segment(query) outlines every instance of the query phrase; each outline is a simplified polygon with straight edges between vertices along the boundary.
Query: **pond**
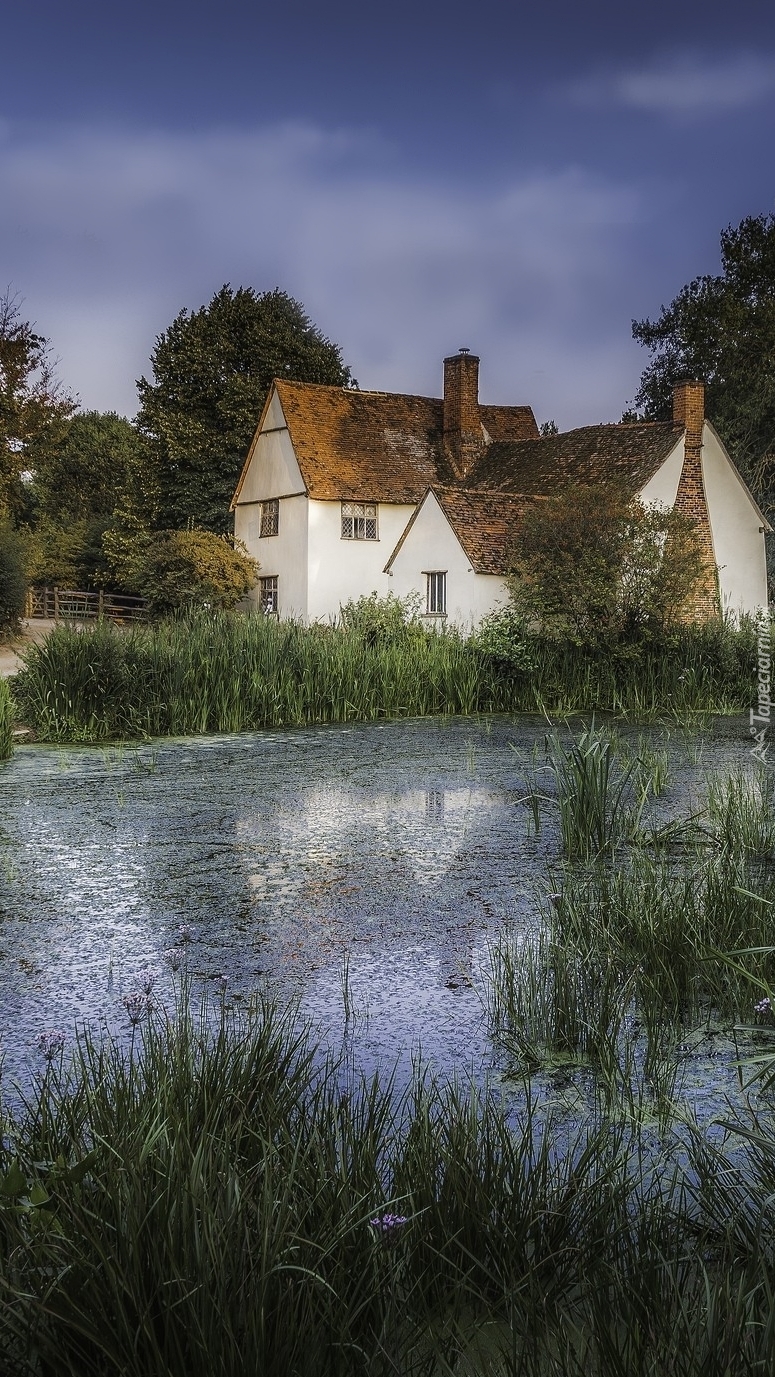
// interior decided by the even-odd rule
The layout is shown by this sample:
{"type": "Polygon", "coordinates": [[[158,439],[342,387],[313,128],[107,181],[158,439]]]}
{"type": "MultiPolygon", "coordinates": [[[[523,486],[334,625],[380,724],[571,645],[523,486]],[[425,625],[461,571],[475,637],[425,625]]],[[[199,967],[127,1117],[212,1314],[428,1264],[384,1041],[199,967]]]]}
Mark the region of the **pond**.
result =
{"type": "MultiPolygon", "coordinates": [[[[558,855],[557,828],[550,820],[536,835],[525,800],[526,781],[543,753],[547,722],[538,719],[458,718],[360,724],[104,748],[23,747],[0,771],[0,1028],[6,1080],[25,1079],[36,1059],[35,1041],[41,1030],[87,1023],[117,1030],[127,1027],[123,999],[146,967],[159,970],[153,998],[169,1002],[173,978],[163,952],[178,945],[181,924],[193,929],[186,958],[191,979],[214,1000],[244,1001],[260,990],[296,995],[331,1047],[346,1045],[359,1068],[394,1067],[404,1076],[418,1052],[437,1072],[477,1075],[498,1064],[487,1036],[481,974],[489,945],[505,930],[534,925],[551,887],[546,868],[558,855]],[[225,997],[217,978],[227,977],[225,997]]],[[[656,728],[649,735],[671,753],[670,786],[658,805],[662,816],[684,812],[711,769],[734,768],[747,760],[747,725],[720,720],[699,735],[656,728]]],[[[643,733],[620,729],[635,741],[643,733]]]]}

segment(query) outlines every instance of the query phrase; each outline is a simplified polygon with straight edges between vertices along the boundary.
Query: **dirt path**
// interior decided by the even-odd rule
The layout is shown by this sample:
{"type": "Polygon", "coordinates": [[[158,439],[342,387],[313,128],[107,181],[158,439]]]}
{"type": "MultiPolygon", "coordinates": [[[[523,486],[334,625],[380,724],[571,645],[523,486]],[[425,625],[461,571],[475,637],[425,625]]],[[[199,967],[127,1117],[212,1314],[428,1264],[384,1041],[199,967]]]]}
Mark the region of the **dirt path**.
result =
{"type": "Polygon", "coordinates": [[[23,620],[21,634],[9,642],[0,643],[0,677],[8,677],[14,675],[21,666],[21,656],[29,645],[43,641],[56,624],[53,620],[41,619],[23,620]]]}

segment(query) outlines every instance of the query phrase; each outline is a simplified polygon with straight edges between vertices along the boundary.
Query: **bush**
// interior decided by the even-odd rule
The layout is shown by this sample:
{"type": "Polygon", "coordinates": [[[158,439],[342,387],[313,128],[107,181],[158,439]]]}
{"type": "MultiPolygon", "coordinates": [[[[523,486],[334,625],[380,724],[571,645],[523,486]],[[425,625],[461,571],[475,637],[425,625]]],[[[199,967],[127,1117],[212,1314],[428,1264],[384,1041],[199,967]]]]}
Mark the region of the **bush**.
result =
{"type": "Polygon", "coordinates": [[[400,643],[410,637],[425,633],[419,617],[418,599],[411,595],[402,600],[391,593],[384,597],[374,591],[369,595],[364,595],[356,600],[350,600],[339,608],[342,628],[359,636],[369,645],[390,645],[400,643]]]}
{"type": "Polygon", "coordinates": [[[696,522],[679,512],[654,509],[633,500],[614,484],[575,484],[561,495],[530,506],[516,533],[513,550],[513,576],[510,582],[515,608],[543,635],[588,646],[610,646],[620,640],[664,635],[666,629],[687,617],[693,598],[706,574],[696,522]]]}
{"type": "Polygon", "coordinates": [[[148,602],[152,612],[162,614],[205,605],[224,610],[232,608],[247,595],[256,582],[259,566],[247,553],[244,546],[232,544],[229,538],[201,530],[186,531],[167,531],[156,534],[138,559],[137,590],[148,602]]]}
{"type": "Polygon", "coordinates": [[[0,526],[0,636],[8,634],[17,627],[24,613],[28,583],[26,554],[24,542],[20,534],[8,526],[0,526]]]}
{"type": "Polygon", "coordinates": [[[494,669],[508,673],[529,672],[535,668],[535,657],[529,630],[523,617],[513,605],[496,609],[482,619],[470,642],[489,659],[494,669]]]}

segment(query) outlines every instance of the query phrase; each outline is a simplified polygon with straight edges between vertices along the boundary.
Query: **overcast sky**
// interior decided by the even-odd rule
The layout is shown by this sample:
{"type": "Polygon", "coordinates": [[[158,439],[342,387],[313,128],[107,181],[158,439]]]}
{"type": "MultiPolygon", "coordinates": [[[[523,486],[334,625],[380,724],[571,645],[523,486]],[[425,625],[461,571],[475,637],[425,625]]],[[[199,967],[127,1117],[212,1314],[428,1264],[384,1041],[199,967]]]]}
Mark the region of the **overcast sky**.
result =
{"type": "Polygon", "coordinates": [[[183,307],[197,309],[224,284],[284,289],[301,301],[316,324],[339,345],[362,387],[440,395],[442,357],[464,345],[480,355],[482,401],[532,404],[540,421],[554,417],[562,428],[618,417],[635,392],[647,355],[630,337],[631,318],[656,314],[693,275],[718,270],[719,232],[744,216],[775,211],[775,5],[766,0],[711,5],[694,0],[522,4],[475,0],[392,0],[392,4],[185,0],[137,0],[122,6],[93,0],[40,0],[5,6],[0,26],[4,56],[0,104],[0,282],[23,297],[23,312],[52,343],[62,378],[84,406],[134,415],[137,377],[148,372],[153,341],[183,307]]]}

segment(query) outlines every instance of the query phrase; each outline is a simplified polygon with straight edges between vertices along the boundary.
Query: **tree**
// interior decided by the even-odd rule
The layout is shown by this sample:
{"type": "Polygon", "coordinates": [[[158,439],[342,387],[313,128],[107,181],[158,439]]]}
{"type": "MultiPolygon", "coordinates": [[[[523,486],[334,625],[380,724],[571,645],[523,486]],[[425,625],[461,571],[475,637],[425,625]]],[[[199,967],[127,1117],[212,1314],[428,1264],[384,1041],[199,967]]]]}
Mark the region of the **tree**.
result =
{"type": "Polygon", "coordinates": [[[62,436],[68,420],[75,408],[75,401],[64,390],[55,377],[49,343],[29,322],[22,319],[19,299],[8,291],[0,299],[0,515],[18,518],[23,514],[26,503],[25,476],[33,474],[62,436]]]}
{"type": "Polygon", "coordinates": [[[233,290],[226,284],[207,305],[194,313],[183,310],[157,340],[151,360],[154,380],[139,379],[140,408],[137,423],[149,446],[147,472],[134,500],[134,516],[140,515],[138,503],[147,503],[143,517],[151,528],[182,529],[190,523],[221,533],[229,528],[229,504],[273,377],[346,386],[352,383],[349,369],[342,362],[341,351],[312,324],[301,305],[279,289],[257,295],[250,287],[233,290]]]}
{"type": "Polygon", "coordinates": [[[760,495],[769,503],[773,479],[775,443],[775,214],[744,218],[736,228],[729,226],[721,235],[722,274],[700,276],[689,282],[655,320],[632,321],[633,336],[653,354],[634,400],[649,420],[671,419],[671,386],[682,377],[698,377],[705,380],[707,412],[738,465],[760,495]]]}
{"type": "Polygon", "coordinates": [[[131,467],[141,460],[142,442],[134,425],[114,412],[85,411],[77,413],[66,425],[58,444],[51,445],[36,467],[34,485],[36,502],[42,514],[59,522],[97,519],[111,516],[126,489],[131,467]]]}
{"type": "Polygon", "coordinates": [[[510,585],[514,607],[521,617],[545,634],[587,645],[608,645],[621,639],[661,633],[683,614],[704,574],[696,522],[681,513],[647,508],[614,485],[574,485],[567,488],[560,496],[537,502],[527,509],[515,537],[510,585]]]}

